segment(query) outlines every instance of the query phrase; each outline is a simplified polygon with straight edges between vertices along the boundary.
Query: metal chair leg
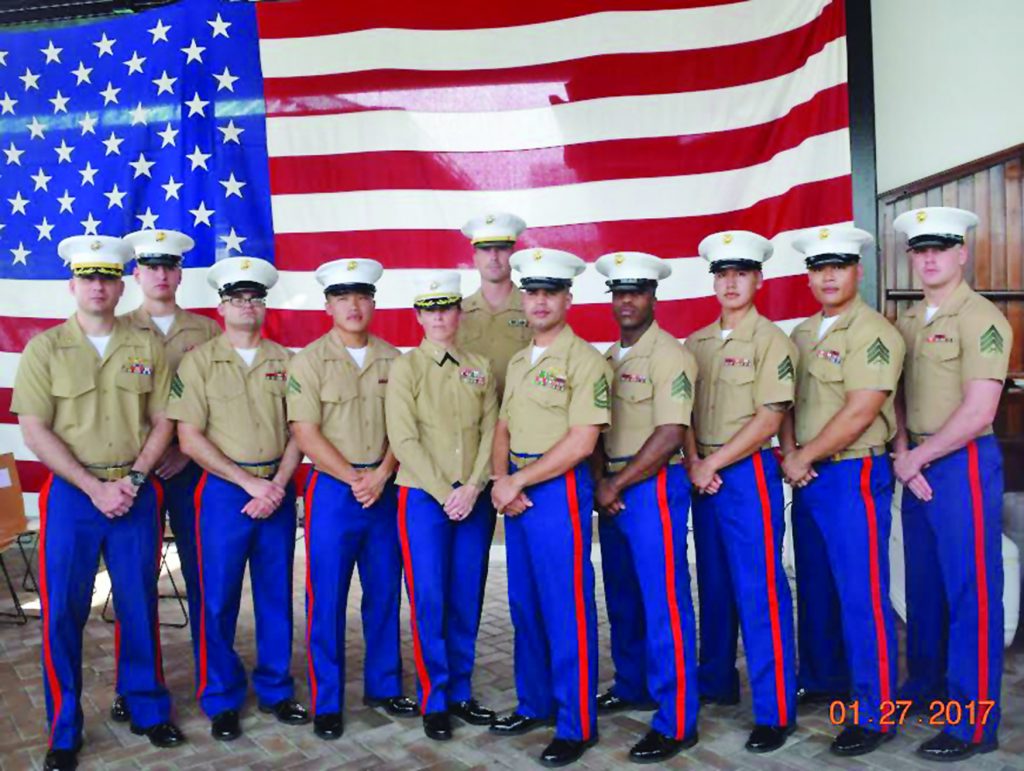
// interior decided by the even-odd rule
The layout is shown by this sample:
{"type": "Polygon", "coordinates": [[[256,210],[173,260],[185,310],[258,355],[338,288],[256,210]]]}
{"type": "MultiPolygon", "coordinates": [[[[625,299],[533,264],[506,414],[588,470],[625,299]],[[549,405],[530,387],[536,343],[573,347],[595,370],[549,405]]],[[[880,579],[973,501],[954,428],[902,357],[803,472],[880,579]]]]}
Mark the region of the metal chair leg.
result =
{"type": "Polygon", "coordinates": [[[19,625],[26,625],[28,618],[23,609],[15,587],[8,572],[2,553],[0,553],[0,566],[14,605],[15,613],[5,612],[0,612],[0,617],[14,619],[12,623],[19,625]]]}
{"type": "Polygon", "coordinates": [[[173,573],[169,568],[167,564],[167,555],[172,544],[177,545],[172,539],[167,539],[164,544],[158,581],[160,574],[166,573],[170,581],[173,591],[171,594],[160,594],[159,599],[173,599],[177,601],[183,620],[182,622],[172,622],[160,621],[160,625],[175,628],[184,628],[188,626],[189,622],[189,617],[186,604],[175,580],[173,573]]]}
{"type": "Polygon", "coordinates": [[[38,594],[39,590],[37,580],[32,568],[32,563],[38,550],[38,532],[33,533],[24,533],[18,536],[16,540],[20,553],[25,564],[25,572],[22,578],[22,589],[26,591],[31,591],[38,594]],[[26,554],[25,547],[25,541],[26,537],[32,545],[31,550],[31,554],[26,554]]]}

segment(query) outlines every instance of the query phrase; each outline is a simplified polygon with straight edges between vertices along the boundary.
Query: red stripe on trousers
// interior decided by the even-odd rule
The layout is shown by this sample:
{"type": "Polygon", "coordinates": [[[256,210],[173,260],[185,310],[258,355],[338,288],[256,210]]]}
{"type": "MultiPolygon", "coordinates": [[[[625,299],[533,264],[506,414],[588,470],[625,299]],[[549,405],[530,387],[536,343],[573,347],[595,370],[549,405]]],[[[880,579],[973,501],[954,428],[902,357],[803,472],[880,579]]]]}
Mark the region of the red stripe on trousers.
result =
{"type": "Polygon", "coordinates": [[[206,616],[205,589],[200,522],[202,495],[208,476],[208,472],[204,471],[195,489],[193,498],[195,511],[195,533],[197,568],[199,580],[200,600],[199,657],[199,681],[197,689],[197,699],[201,698],[207,687],[208,666],[206,634],[206,616]]]}
{"type": "MultiPolygon", "coordinates": [[[[871,492],[871,472],[874,458],[868,457],[863,460],[860,482],[860,488],[866,516],[868,531],[869,560],[871,599],[878,656],[880,693],[881,703],[885,704],[891,700],[889,677],[890,668],[886,632],[882,607],[877,521],[875,505],[871,492]]],[[[883,733],[888,733],[890,726],[883,723],[878,729],[883,733]]]]}
{"type": "Polygon", "coordinates": [[[686,681],[684,643],[678,607],[678,598],[676,590],[676,570],[674,550],[674,539],[667,497],[667,470],[664,466],[658,473],[657,482],[657,499],[663,538],[666,588],[673,644],[676,675],[676,695],[675,700],[676,722],[676,739],[685,739],[686,707],[686,681]]]}
{"type": "Polygon", "coordinates": [[[422,699],[421,712],[425,713],[431,690],[431,683],[423,656],[417,621],[413,570],[411,554],[407,528],[407,503],[409,488],[400,486],[398,500],[398,521],[403,561],[405,568],[407,587],[409,598],[411,628],[412,632],[415,664],[423,695],[422,699]]]}
{"type": "Polygon", "coordinates": [[[48,588],[46,562],[46,538],[48,526],[48,500],[54,476],[50,473],[40,493],[39,504],[40,517],[39,550],[38,560],[39,570],[39,591],[43,622],[43,632],[42,637],[44,666],[53,704],[53,719],[48,744],[52,745],[62,706],[62,696],[59,680],[53,662],[50,641],[50,626],[51,616],[48,599],[48,588]]]}
{"type": "Polygon", "coordinates": [[[769,612],[772,638],[775,683],[779,725],[784,727],[788,725],[788,715],[781,634],[781,629],[777,588],[777,580],[771,503],[766,480],[761,452],[755,452],[752,457],[762,514],[769,612]]]}
{"type": "Polygon", "coordinates": [[[581,726],[583,740],[588,741],[591,736],[591,730],[589,710],[589,698],[590,694],[588,645],[583,582],[583,569],[584,565],[583,542],[579,517],[578,497],[574,469],[565,474],[569,514],[573,538],[574,594],[576,617],[577,640],[579,655],[579,693],[581,726]]]}
{"type": "MultiPolygon", "coordinates": [[[[974,550],[977,590],[978,616],[978,702],[988,700],[989,662],[989,619],[987,573],[984,538],[983,502],[977,444],[974,440],[967,445],[974,534],[974,550]]],[[[983,740],[984,722],[978,721],[974,728],[973,743],[978,744],[983,740]]]]}
{"type": "MultiPolygon", "coordinates": [[[[156,541],[156,580],[158,585],[162,558],[162,551],[164,528],[164,490],[160,481],[155,479],[153,483],[156,499],[157,536],[156,541]]],[[[159,622],[159,587],[154,588],[157,594],[156,607],[154,612],[153,631],[155,646],[155,661],[157,682],[165,685],[162,661],[162,649],[159,622]]]]}
{"type": "Polygon", "coordinates": [[[317,696],[318,688],[311,646],[312,620],[314,611],[314,592],[311,580],[310,535],[310,527],[314,493],[319,476],[319,472],[314,470],[304,494],[305,521],[304,527],[306,562],[307,623],[306,628],[307,666],[310,683],[312,711],[316,715],[317,696]]]}

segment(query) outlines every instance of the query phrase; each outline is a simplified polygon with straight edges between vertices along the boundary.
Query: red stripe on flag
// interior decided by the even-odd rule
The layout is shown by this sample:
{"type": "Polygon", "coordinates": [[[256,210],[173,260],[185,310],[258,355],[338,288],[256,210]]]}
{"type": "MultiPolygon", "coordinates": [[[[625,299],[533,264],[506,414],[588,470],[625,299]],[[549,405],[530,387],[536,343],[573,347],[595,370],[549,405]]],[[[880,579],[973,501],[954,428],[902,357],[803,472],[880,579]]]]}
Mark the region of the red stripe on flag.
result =
{"type": "MultiPolygon", "coordinates": [[[[851,176],[845,175],[831,179],[795,186],[782,195],[760,201],[745,209],[708,215],[664,219],[630,220],[529,228],[518,242],[521,249],[539,246],[567,250],[591,261],[606,252],[634,250],[649,252],[664,258],[696,256],[699,242],[708,234],[728,229],[749,230],[770,237],[781,232],[850,220],[852,209],[851,176]]],[[[328,258],[347,256],[366,256],[380,258],[388,269],[472,268],[471,249],[466,238],[457,230],[433,230],[409,229],[275,234],[276,266],[282,270],[315,270],[328,258]]],[[[12,350],[3,347],[5,336],[0,329],[0,350],[12,350]]]]}
{"type": "MultiPolygon", "coordinates": [[[[972,513],[974,557],[976,576],[978,612],[978,703],[981,704],[989,700],[989,606],[984,532],[985,526],[977,442],[972,440],[967,446],[972,513]]],[[[971,741],[976,744],[981,743],[984,733],[985,721],[977,720],[971,741]]]]}
{"type": "Polygon", "coordinates": [[[751,127],[699,135],[614,140],[548,148],[515,151],[431,153],[408,151],[391,151],[312,156],[288,156],[269,159],[273,194],[302,194],[367,190],[508,190],[529,189],[617,179],[634,179],[689,175],[744,168],[766,162],[779,153],[794,148],[810,137],[845,128],[849,124],[847,86],[843,84],[822,91],[778,120],[751,127]]]}
{"type": "Polygon", "coordinates": [[[684,647],[684,642],[679,611],[679,600],[676,589],[676,569],[674,547],[674,537],[667,496],[667,469],[663,466],[658,474],[656,483],[658,507],[662,531],[665,566],[666,596],[668,606],[673,644],[676,684],[675,704],[676,722],[676,740],[685,739],[686,711],[686,673],[684,647]]]}
{"type": "Polygon", "coordinates": [[[300,3],[262,4],[256,7],[260,38],[282,38],[316,36],[377,28],[467,30],[535,24],[586,15],[599,11],[669,10],[731,5],[741,0],[603,0],[599,5],[590,0],[558,0],[554,2],[539,0],[499,0],[485,4],[425,3],[414,0],[394,0],[388,3],[340,3],[335,0],[306,0],[300,3]]]}
{"type": "Polygon", "coordinates": [[[267,78],[264,83],[268,117],[349,113],[383,109],[437,112],[473,112],[545,108],[565,103],[612,97],[681,93],[725,88],[773,79],[796,71],[827,44],[845,33],[842,5],[834,3],[826,8],[822,16],[799,28],[761,40],[708,48],[666,52],[605,54],[578,59],[503,69],[440,71],[383,69],[299,77],[267,78]]]}

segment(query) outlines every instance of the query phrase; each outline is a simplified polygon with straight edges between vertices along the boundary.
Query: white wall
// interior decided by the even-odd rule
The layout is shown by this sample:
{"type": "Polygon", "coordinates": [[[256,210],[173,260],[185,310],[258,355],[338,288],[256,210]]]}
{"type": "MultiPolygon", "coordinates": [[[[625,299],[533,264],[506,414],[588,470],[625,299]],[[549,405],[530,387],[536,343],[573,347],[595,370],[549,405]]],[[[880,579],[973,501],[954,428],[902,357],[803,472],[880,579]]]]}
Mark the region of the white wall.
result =
{"type": "Polygon", "coordinates": [[[871,0],[876,118],[878,190],[885,191],[1024,142],[1024,0],[871,0]]]}

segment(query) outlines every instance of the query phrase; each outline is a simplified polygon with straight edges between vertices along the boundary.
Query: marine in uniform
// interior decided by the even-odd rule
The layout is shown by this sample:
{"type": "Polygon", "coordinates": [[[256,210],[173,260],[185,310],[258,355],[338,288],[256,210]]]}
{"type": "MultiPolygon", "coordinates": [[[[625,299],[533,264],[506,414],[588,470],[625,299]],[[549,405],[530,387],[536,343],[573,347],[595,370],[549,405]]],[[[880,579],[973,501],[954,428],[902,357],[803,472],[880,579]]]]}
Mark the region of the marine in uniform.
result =
{"type": "Polygon", "coordinates": [[[121,239],[105,236],[77,236],[62,240],[57,251],[72,269],[70,288],[78,309],[66,322],[33,338],[24,350],[15,380],[11,409],[18,416],[25,443],[51,471],[40,493],[39,564],[43,681],[49,733],[45,769],[75,769],[82,738],[81,706],[83,630],[89,615],[95,575],[101,554],[111,578],[122,646],[117,662],[117,681],[131,713],[133,734],[147,735],[153,746],[168,747],[183,743],[184,737],[171,720],[171,701],[163,680],[157,609],[157,568],[161,556],[162,504],[149,476],[168,446],[174,427],[165,415],[170,377],[162,347],[156,339],[115,318],[115,307],[123,291],[123,265],[132,258],[131,248],[121,239]]]}
{"type": "Polygon", "coordinates": [[[882,719],[894,698],[897,651],[889,589],[889,543],[894,479],[886,445],[896,433],[894,402],[906,346],[897,330],[880,314],[867,306],[858,296],[860,250],[874,243],[870,233],[851,227],[823,227],[798,236],[793,247],[805,255],[811,289],[823,309],[796,327],[791,336],[799,350],[796,405],[782,429],[783,472],[794,488],[792,517],[798,593],[799,685],[809,693],[847,692],[857,708],[847,713],[849,722],[830,747],[834,754],[847,756],[867,754],[894,736],[895,728],[882,719]]]}
{"type": "Polygon", "coordinates": [[[610,419],[610,367],[593,347],[576,335],[566,322],[572,279],[584,271],[584,261],[564,251],[538,248],[516,252],[510,262],[520,275],[524,309],[533,333],[532,345],[514,355],[508,367],[505,391],[494,438],[492,469],[495,476],[491,502],[505,517],[510,612],[514,629],[515,671],[518,705],[512,714],[495,719],[492,732],[514,736],[555,720],[555,738],[540,755],[541,763],[554,767],[576,761],[597,739],[596,714],[597,659],[594,575],[590,555],[592,535],[593,479],[587,462],[610,419]]]}
{"type": "Polygon", "coordinates": [[[239,713],[248,691],[245,669],[233,646],[245,571],[248,563],[255,616],[257,661],[252,679],[260,708],[288,725],[309,722],[308,711],[293,699],[294,684],[290,671],[292,644],[292,569],[296,526],[293,475],[300,459],[299,447],[290,438],[284,409],[290,351],[262,336],[267,291],[277,282],[277,272],[269,262],[251,256],[220,259],[208,272],[208,281],[221,295],[218,311],[225,323],[225,333],[186,354],[172,382],[168,414],[177,422],[181,449],[204,469],[194,493],[196,550],[200,593],[198,698],[202,709],[211,719],[211,736],[225,742],[241,736],[239,713]]]}
{"type": "Polygon", "coordinates": [[[722,308],[720,319],[688,336],[685,347],[695,355],[698,365],[692,430],[687,432],[687,459],[693,490],[693,524],[700,609],[700,652],[698,682],[702,702],[735,705],[739,700],[739,682],[736,664],[738,633],[741,628],[753,700],[754,727],[744,747],[758,754],[780,748],[795,728],[795,659],[791,593],[781,560],[785,526],[782,480],[779,465],[770,444],[794,398],[796,350],[783,331],[758,313],[753,301],[763,282],[762,267],[774,252],[770,240],[749,231],[728,231],[709,235],[698,245],[700,255],[710,263],[715,294],[722,308]]]}
{"type": "Polygon", "coordinates": [[[959,704],[964,718],[918,748],[918,754],[932,760],[957,760],[996,749],[1003,652],[1003,571],[1001,545],[1002,457],[992,428],[1012,347],[1012,329],[996,307],[965,284],[963,270],[968,258],[964,234],[979,221],[973,213],[959,209],[931,207],[909,211],[896,219],[894,229],[906,234],[910,261],[924,291],[924,299],[904,312],[897,323],[908,350],[897,413],[899,428],[895,443],[895,473],[904,485],[902,504],[907,603],[907,652],[908,678],[899,695],[928,710],[933,700],[959,704]]]}
{"type": "Polygon", "coordinates": [[[473,260],[481,280],[481,288],[464,299],[457,343],[461,350],[483,356],[489,360],[496,382],[499,402],[503,393],[506,370],[511,357],[530,342],[531,334],[523,311],[521,295],[511,278],[510,258],[518,237],[526,228],[526,223],[514,214],[494,212],[471,219],[461,229],[473,246],[473,260]]]}
{"type": "Polygon", "coordinates": [[[396,461],[386,438],[385,393],[399,350],[367,332],[373,317],[375,286],[384,269],[374,260],[359,258],[332,261],[320,266],[315,277],[324,288],[326,313],[332,318],[332,329],[292,358],[287,390],[288,414],[295,440],[314,465],[304,496],[307,561],[306,633],[308,678],[314,715],[314,731],[321,739],[334,740],[342,736],[345,680],[346,605],[353,572],[358,565],[363,597],[362,616],[365,647],[364,672],[364,702],[405,718],[417,715],[417,704],[402,696],[402,671],[400,645],[401,560],[396,527],[396,493],[393,481],[396,461]]]}
{"type": "MultiPolygon", "coordinates": [[[[134,276],[143,293],[143,304],[123,318],[136,329],[150,331],[162,342],[171,378],[175,374],[182,358],[187,351],[216,337],[222,332],[219,325],[210,318],[183,310],[176,302],[176,291],[181,282],[183,257],[195,244],[189,236],[172,230],[143,230],[128,234],[123,238],[134,250],[135,262],[134,276]]],[[[197,622],[200,611],[198,577],[195,554],[193,494],[202,470],[182,452],[174,439],[154,469],[154,483],[162,488],[163,500],[185,583],[195,666],[199,659],[197,622]]],[[[119,723],[131,719],[124,698],[119,695],[111,708],[111,717],[119,723]]]]}
{"type": "Polygon", "coordinates": [[[615,680],[611,689],[596,700],[599,713],[656,703],[656,710],[649,732],[630,751],[631,760],[648,763],[665,760],[697,743],[698,693],[696,679],[696,637],[686,545],[690,487],[683,462],[684,431],[690,423],[697,366],[693,355],[655,322],[656,291],[658,282],[672,273],[668,264],[655,256],[637,251],[603,255],[596,264],[612,295],[612,311],[620,330],[620,339],[608,351],[605,358],[613,373],[611,384],[611,427],[604,433],[594,464],[604,587],[611,632],[615,680]]]}
{"type": "Polygon", "coordinates": [[[460,275],[455,271],[429,271],[419,277],[414,298],[416,316],[425,333],[421,344],[398,359],[392,367],[385,403],[388,439],[400,464],[398,475],[398,530],[404,564],[419,695],[426,736],[439,741],[453,737],[449,713],[472,725],[489,725],[496,715],[472,698],[472,673],[495,515],[486,491],[491,472],[491,450],[498,409],[495,381],[487,358],[463,351],[455,343],[461,315],[460,275]]]}

